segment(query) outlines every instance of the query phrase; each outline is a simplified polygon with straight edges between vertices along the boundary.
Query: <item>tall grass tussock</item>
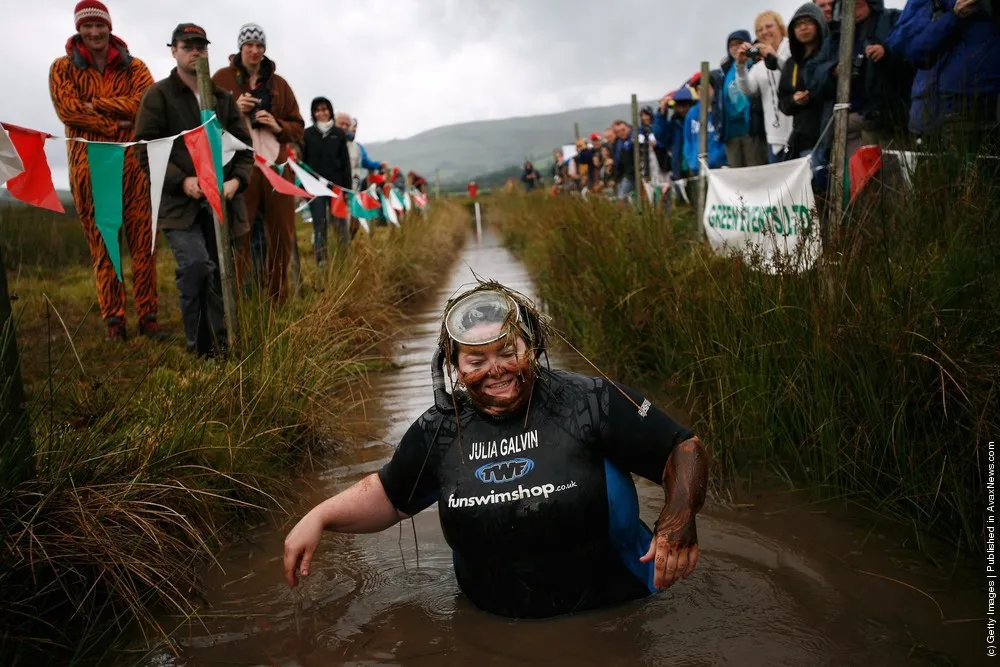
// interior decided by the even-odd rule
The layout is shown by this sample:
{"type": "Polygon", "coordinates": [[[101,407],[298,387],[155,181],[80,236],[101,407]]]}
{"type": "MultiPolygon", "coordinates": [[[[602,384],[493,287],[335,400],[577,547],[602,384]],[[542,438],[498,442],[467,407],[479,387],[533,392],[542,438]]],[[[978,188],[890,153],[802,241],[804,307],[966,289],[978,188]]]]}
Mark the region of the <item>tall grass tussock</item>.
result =
{"type": "Polygon", "coordinates": [[[371,238],[360,232],[346,262],[336,255],[325,275],[315,275],[310,242],[302,240],[303,296],[276,310],[256,296],[242,302],[240,355],[226,362],[197,360],[185,353],[170,253],[162,239],[159,255],[160,322],[177,337],[163,344],[135,338],[118,347],[104,342],[88,256],[76,220],[23,208],[0,211],[0,237],[7,266],[30,414],[33,459],[29,467],[0,450],[0,478],[11,480],[0,489],[0,664],[66,663],[88,656],[137,623],[145,633],[168,632],[154,620],[165,610],[193,616],[199,605],[199,573],[228,540],[261,518],[265,510],[279,509],[295,483],[290,479],[320,448],[348,436],[342,416],[353,407],[366,372],[384,363],[384,345],[402,301],[432,284],[449,265],[467,234],[467,214],[459,205],[436,201],[427,219],[414,211],[397,230],[378,228],[371,238]]]}
{"type": "Polygon", "coordinates": [[[929,530],[965,548],[981,544],[985,442],[1000,433],[996,374],[1000,361],[1000,254],[998,181],[983,166],[948,158],[920,161],[912,188],[903,195],[888,188],[852,209],[849,222],[815,270],[769,275],[757,269],[754,258],[728,259],[713,255],[690,208],[680,208],[669,219],[661,212],[640,214],[611,202],[535,195],[500,197],[486,207],[487,219],[501,228],[507,243],[530,266],[547,307],[573,343],[621,378],[661,388],[685,403],[723,476],[766,468],[787,480],[851,499],[912,523],[918,535],[929,530]]]}

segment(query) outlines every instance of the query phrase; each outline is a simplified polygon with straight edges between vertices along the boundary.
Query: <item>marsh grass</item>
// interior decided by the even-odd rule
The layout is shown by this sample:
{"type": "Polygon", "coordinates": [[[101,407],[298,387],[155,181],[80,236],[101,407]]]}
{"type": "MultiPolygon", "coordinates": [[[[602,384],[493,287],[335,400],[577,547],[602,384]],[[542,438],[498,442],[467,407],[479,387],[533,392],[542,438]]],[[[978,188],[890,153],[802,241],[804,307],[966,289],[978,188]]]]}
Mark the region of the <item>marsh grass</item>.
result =
{"type": "Polygon", "coordinates": [[[488,219],[501,228],[507,242],[530,266],[547,307],[570,340],[621,378],[658,388],[685,402],[695,428],[709,444],[723,484],[751,470],[775,470],[787,483],[807,485],[826,495],[842,495],[969,549],[982,541],[984,442],[1000,431],[996,380],[1000,354],[1000,241],[997,184],[990,166],[951,158],[920,161],[912,189],[900,192],[888,180],[860,199],[826,259],[810,272],[769,275],[759,270],[755,258],[727,259],[712,254],[690,209],[679,209],[670,220],[658,212],[641,215],[608,202],[525,196],[496,197],[486,208],[488,219]]]}
{"type": "MultiPolygon", "coordinates": [[[[349,440],[351,424],[345,419],[359,401],[367,373],[386,365],[385,344],[404,300],[430,285],[450,264],[467,233],[467,217],[459,206],[438,201],[429,219],[413,213],[398,230],[377,229],[372,238],[359,233],[348,261],[335,261],[322,276],[315,271],[308,225],[299,227],[303,272],[302,296],[277,309],[254,295],[241,304],[241,356],[227,362],[198,360],[184,353],[170,251],[162,244],[159,256],[160,322],[176,338],[158,343],[134,337],[123,345],[108,345],[96,306],[88,254],[79,252],[75,220],[25,210],[0,214],[0,231],[13,293],[18,342],[28,391],[34,451],[34,474],[0,489],[0,664],[66,663],[94,655],[135,624],[147,634],[165,632],[155,620],[164,610],[195,617],[199,607],[199,572],[211,565],[219,548],[291,496],[295,474],[325,447],[349,440]]],[[[0,465],[14,467],[17,462],[0,456],[0,465]]]]}

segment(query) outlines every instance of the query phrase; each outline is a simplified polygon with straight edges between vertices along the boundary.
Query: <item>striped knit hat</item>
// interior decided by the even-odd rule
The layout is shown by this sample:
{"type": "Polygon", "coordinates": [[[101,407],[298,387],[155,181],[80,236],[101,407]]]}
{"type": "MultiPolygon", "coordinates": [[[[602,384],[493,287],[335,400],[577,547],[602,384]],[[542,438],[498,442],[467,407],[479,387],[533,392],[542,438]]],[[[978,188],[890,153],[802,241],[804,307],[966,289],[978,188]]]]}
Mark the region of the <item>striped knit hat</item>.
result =
{"type": "Polygon", "coordinates": [[[266,38],[264,30],[258,25],[254,23],[247,23],[241,27],[238,36],[238,49],[242,49],[243,45],[250,42],[255,42],[260,44],[266,48],[266,38]]]}
{"type": "Polygon", "coordinates": [[[98,0],[82,0],[76,4],[74,12],[75,27],[79,31],[81,25],[85,23],[103,23],[107,25],[110,31],[112,27],[111,17],[107,8],[103,3],[98,0]]]}

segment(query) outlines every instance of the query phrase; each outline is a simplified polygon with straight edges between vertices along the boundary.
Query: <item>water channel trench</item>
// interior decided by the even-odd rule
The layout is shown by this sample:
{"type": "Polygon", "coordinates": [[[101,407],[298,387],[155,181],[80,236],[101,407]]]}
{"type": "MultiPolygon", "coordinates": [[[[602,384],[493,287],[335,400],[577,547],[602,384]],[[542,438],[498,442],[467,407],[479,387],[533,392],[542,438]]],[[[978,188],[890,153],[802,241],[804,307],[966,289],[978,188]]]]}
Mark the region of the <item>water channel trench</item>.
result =
{"type": "MultiPolygon", "coordinates": [[[[664,592],[624,607],[544,621],[510,621],[475,610],[458,590],[451,564],[452,554],[441,534],[436,504],[409,521],[380,534],[350,536],[327,534],[313,563],[311,577],[292,592],[282,577],[282,541],[291,524],[262,526],[221,557],[222,567],[206,573],[209,606],[201,620],[185,625],[176,635],[177,656],[161,647],[145,663],[158,666],[479,665],[832,665],[977,665],[985,652],[983,621],[986,599],[975,583],[958,587],[910,550],[898,546],[869,523],[837,520],[804,499],[777,496],[748,507],[712,500],[697,520],[702,556],[695,575],[664,592]]],[[[421,301],[407,336],[396,344],[395,369],[375,377],[367,412],[378,436],[339,453],[306,480],[299,515],[316,502],[347,487],[384,464],[410,423],[432,404],[430,365],[444,303],[460,286],[474,282],[472,271],[534,296],[535,289],[524,266],[510,255],[487,226],[478,242],[474,232],[448,279],[421,301]]],[[[663,504],[662,489],[637,479],[642,517],[651,526],[663,504]]],[[[582,362],[553,354],[552,366],[584,370],[582,362]]]]}

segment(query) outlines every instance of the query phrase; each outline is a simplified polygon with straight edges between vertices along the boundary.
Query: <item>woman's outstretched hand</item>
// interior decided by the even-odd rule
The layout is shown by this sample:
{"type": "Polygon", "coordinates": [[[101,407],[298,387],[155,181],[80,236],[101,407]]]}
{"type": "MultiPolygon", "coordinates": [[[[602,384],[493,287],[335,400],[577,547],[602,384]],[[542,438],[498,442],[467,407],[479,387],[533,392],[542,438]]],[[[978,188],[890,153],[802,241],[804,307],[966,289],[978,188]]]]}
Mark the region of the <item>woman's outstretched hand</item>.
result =
{"type": "Polygon", "coordinates": [[[703,506],[707,490],[708,468],[708,458],[699,438],[695,436],[681,443],[671,452],[663,471],[664,507],[654,527],[654,533],[649,549],[639,562],[647,563],[655,559],[653,584],[656,589],[661,590],[692,574],[698,562],[699,551],[695,517],[703,506]]]}
{"type": "Polygon", "coordinates": [[[665,507],[659,518],[647,553],[639,559],[643,564],[655,559],[654,568],[654,586],[658,591],[668,588],[681,578],[686,578],[692,574],[698,562],[699,551],[694,513],[689,510],[685,510],[678,513],[669,512],[669,508],[665,507]]]}
{"type": "Polygon", "coordinates": [[[314,512],[310,512],[298,522],[285,538],[284,545],[284,568],[286,580],[290,587],[294,588],[298,584],[299,576],[308,577],[311,562],[319,544],[324,528],[322,521],[314,512]]]}

